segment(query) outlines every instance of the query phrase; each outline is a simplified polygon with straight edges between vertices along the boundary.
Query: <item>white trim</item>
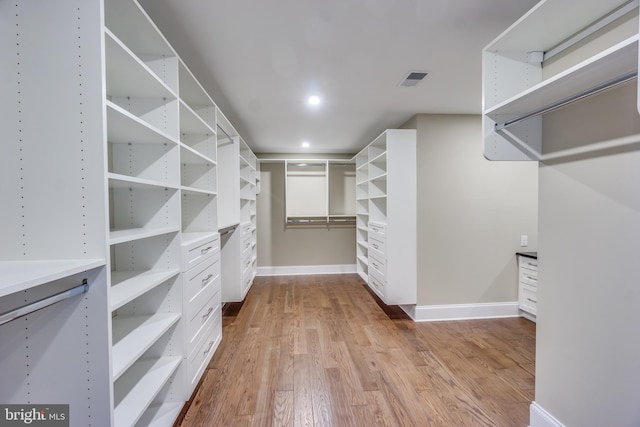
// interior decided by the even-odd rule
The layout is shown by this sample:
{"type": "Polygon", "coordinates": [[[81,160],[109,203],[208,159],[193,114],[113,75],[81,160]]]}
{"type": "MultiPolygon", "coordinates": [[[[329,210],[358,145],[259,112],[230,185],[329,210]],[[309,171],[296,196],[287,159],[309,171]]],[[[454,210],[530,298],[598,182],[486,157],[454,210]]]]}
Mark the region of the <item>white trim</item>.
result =
{"type": "Polygon", "coordinates": [[[494,318],[516,317],[520,316],[517,302],[499,302],[495,303],[458,304],[442,305],[418,306],[400,306],[415,322],[459,320],[494,318]]]}
{"type": "Polygon", "coordinates": [[[565,427],[561,422],[556,419],[549,413],[534,401],[530,406],[530,427],[565,427]]]}
{"type": "Polygon", "coordinates": [[[257,267],[257,276],[293,275],[329,274],[345,274],[356,273],[356,264],[351,264],[347,265],[320,265],[298,266],[277,266],[257,267]]]}

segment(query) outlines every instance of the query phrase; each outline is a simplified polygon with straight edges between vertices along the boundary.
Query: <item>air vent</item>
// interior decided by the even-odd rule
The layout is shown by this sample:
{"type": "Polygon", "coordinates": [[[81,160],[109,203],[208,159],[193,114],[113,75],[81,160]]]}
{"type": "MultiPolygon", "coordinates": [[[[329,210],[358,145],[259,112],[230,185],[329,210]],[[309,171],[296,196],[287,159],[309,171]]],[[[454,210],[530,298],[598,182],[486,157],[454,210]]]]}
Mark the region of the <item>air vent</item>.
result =
{"type": "Polygon", "coordinates": [[[423,80],[428,74],[427,72],[419,72],[413,71],[415,72],[411,72],[401,81],[400,86],[408,87],[412,87],[415,86],[423,80]]]}

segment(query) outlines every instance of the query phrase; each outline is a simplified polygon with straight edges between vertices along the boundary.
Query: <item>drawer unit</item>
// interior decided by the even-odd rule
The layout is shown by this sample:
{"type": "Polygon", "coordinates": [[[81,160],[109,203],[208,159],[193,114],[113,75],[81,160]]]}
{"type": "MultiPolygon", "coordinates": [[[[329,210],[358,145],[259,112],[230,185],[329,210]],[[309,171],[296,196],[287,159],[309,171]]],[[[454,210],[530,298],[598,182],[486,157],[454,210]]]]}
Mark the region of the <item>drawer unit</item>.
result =
{"type": "Polygon", "coordinates": [[[186,305],[185,310],[186,314],[198,312],[209,299],[213,294],[220,291],[220,262],[219,257],[214,257],[210,263],[204,262],[194,267],[184,274],[185,279],[184,281],[185,297],[186,305]]]}
{"type": "Polygon", "coordinates": [[[368,282],[369,286],[380,298],[384,300],[385,296],[385,292],[386,284],[384,278],[379,277],[378,273],[370,270],[368,277],[368,282]]]}
{"type": "Polygon", "coordinates": [[[216,292],[201,308],[199,311],[189,318],[187,328],[187,341],[188,339],[187,353],[191,351],[199,340],[205,333],[208,324],[212,322],[212,320],[221,315],[220,296],[220,292],[216,292]]]}
{"type": "Polygon", "coordinates": [[[536,320],[537,307],[538,259],[519,254],[517,255],[518,267],[518,304],[523,316],[533,321],[536,320]]]}
{"type": "Polygon", "coordinates": [[[209,237],[186,244],[182,246],[183,256],[182,255],[183,265],[183,271],[187,271],[192,267],[198,264],[214,254],[219,253],[220,249],[220,238],[217,232],[209,237]]]}
{"type": "Polygon", "coordinates": [[[189,394],[191,394],[197,385],[221,340],[222,333],[221,320],[221,315],[219,311],[216,316],[211,318],[207,324],[204,332],[199,338],[187,359],[187,377],[189,394]]]}
{"type": "Polygon", "coordinates": [[[370,253],[369,258],[369,272],[375,272],[379,278],[386,281],[386,268],[385,261],[379,260],[374,255],[370,253]]]}

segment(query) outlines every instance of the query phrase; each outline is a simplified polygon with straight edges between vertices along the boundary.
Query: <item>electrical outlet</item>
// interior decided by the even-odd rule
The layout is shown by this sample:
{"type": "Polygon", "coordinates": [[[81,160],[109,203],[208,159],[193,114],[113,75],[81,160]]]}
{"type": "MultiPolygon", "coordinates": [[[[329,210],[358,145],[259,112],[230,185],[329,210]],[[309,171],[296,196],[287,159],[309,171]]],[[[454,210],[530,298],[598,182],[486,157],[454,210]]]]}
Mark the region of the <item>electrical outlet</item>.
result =
{"type": "Polygon", "coordinates": [[[528,235],[521,235],[520,238],[520,246],[523,247],[527,247],[528,245],[528,235]]]}

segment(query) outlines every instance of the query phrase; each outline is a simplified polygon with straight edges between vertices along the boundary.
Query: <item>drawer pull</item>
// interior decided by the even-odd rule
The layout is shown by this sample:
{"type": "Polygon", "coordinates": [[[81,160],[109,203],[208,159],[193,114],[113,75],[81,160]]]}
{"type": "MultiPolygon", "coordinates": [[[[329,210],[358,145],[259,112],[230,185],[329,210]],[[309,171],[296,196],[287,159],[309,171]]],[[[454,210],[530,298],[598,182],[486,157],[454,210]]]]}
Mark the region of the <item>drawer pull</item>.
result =
{"type": "Polygon", "coordinates": [[[214,341],[210,341],[208,346],[206,350],[204,350],[203,354],[206,356],[210,351],[214,343],[214,341]]]}
{"type": "Polygon", "coordinates": [[[372,227],[372,230],[375,232],[379,232],[379,229],[375,227],[372,227]]]}
{"type": "Polygon", "coordinates": [[[208,283],[211,278],[213,277],[213,274],[209,274],[208,276],[202,279],[202,284],[203,286],[208,283]]]}
{"type": "Polygon", "coordinates": [[[251,246],[251,242],[248,242],[245,246],[245,248],[249,248],[251,246]]]}
{"type": "Polygon", "coordinates": [[[527,262],[527,265],[535,267],[537,267],[537,264],[532,262],[527,262]]]}
{"type": "Polygon", "coordinates": [[[525,277],[528,279],[535,281],[537,281],[537,278],[535,277],[530,276],[525,274],[525,277]]]}
{"type": "Polygon", "coordinates": [[[379,249],[377,244],[373,243],[372,242],[372,247],[376,249],[379,249]]]}
{"type": "Polygon", "coordinates": [[[528,301],[533,303],[537,303],[537,301],[533,299],[528,297],[527,299],[528,301]]]}
{"type": "Polygon", "coordinates": [[[209,252],[214,247],[210,246],[209,247],[201,249],[201,254],[205,254],[209,252]]]}
{"type": "Polygon", "coordinates": [[[372,265],[377,269],[379,269],[378,263],[377,265],[375,262],[372,262],[372,265]]]}
{"type": "Polygon", "coordinates": [[[208,311],[207,312],[207,313],[202,316],[203,318],[203,320],[205,320],[210,316],[213,311],[213,307],[209,307],[208,311]]]}

